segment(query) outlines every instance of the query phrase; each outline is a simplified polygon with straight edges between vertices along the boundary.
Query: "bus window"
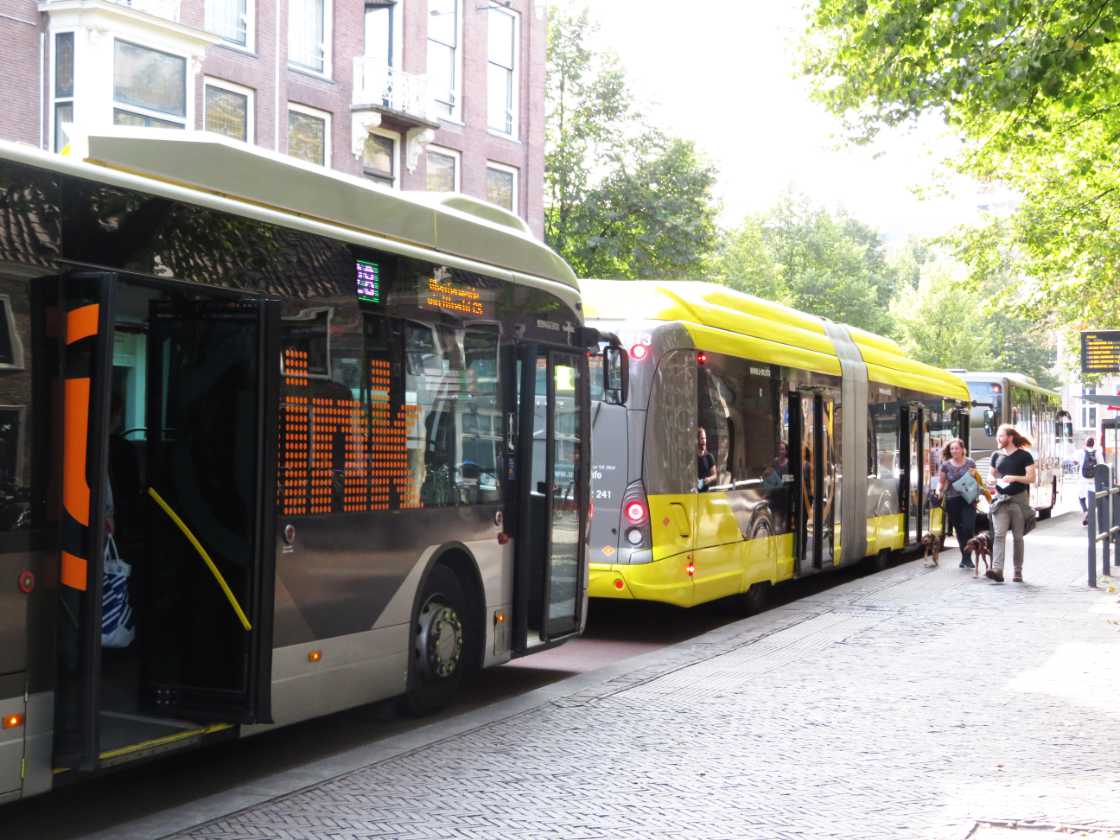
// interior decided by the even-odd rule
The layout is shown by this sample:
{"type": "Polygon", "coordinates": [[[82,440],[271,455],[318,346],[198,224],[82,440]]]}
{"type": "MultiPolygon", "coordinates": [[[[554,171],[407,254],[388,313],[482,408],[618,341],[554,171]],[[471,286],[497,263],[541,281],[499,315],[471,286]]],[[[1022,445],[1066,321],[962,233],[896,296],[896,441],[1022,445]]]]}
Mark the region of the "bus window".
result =
{"type": "Polygon", "coordinates": [[[697,370],[694,351],[673,351],[662,357],[653,378],[647,415],[644,448],[643,473],[647,493],[689,493],[696,487],[696,442],[697,370]]]}

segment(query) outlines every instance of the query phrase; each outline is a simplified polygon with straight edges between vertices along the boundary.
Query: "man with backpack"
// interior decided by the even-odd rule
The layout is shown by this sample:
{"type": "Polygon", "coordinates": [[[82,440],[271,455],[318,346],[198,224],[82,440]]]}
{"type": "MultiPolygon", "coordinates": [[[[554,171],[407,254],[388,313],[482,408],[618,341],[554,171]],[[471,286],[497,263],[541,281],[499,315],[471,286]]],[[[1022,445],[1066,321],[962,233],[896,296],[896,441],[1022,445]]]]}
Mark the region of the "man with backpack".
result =
{"type": "Polygon", "coordinates": [[[1079,500],[1083,513],[1082,526],[1087,525],[1090,498],[1095,489],[1094,474],[1098,460],[1095,448],[1095,438],[1089,437],[1085,442],[1080,459],[1080,474],[1081,478],[1079,492],[1079,500]]]}

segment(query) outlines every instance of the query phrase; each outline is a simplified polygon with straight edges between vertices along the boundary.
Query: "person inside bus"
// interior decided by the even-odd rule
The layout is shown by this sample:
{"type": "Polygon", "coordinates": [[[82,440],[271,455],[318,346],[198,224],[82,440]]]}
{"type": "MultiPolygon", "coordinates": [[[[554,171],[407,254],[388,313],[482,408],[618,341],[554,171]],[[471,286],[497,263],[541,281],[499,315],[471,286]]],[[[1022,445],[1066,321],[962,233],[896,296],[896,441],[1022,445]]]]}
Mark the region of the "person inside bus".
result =
{"type": "Polygon", "coordinates": [[[992,455],[990,475],[996,482],[997,497],[993,503],[991,515],[994,533],[992,552],[992,567],[986,573],[987,578],[1003,583],[1007,532],[1011,531],[1013,539],[1014,582],[1021,582],[1024,553],[1024,531],[1029,505],[1029,487],[1036,479],[1036,469],[1033,457],[1027,448],[1032,444],[1010,424],[1003,424],[997,430],[996,440],[1000,449],[992,455]]]}
{"type": "Polygon", "coordinates": [[[953,484],[958,481],[966,474],[972,473],[976,468],[975,462],[966,455],[965,444],[960,438],[954,438],[942,449],[942,458],[939,469],[939,495],[946,500],[946,513],[961,550],[960,568],[973,568],[974,564],[969,551],[965,547],[976,533],[976,507],[980,494],[968,501],[953,484]]]}
{"type": "Polygon", "coordinates": [[[1088,502],[1090,494],[1095,491],[1095,468],[1099,459],[1095,445],[1094,437],[1088,437],[1078,459],[1079,489],[1079,501],[1083,514],[1082,525],[1086,526],[1088,522],[1088,502]]]}
{"type": "Polygon", "coordinates": [[[699,427],[697,438],[697,463],[698,479],[697,488],[699,492],[705,492],[718,482],[715,457],[707,448],[707,436],[704,427],[699,427]]]}

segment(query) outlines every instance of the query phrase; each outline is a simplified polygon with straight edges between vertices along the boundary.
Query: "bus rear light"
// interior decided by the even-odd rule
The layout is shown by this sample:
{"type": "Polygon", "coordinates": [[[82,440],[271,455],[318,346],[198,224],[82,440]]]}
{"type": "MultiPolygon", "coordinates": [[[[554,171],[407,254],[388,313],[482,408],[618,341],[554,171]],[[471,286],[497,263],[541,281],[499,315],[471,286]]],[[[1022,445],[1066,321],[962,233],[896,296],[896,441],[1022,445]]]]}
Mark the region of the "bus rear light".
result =
{"type": "Polygon", "coordinates": [[[494,615],[494,624],[499,625],[505,623],[506,619],[505,613],[502,611],[497,611],[494,615]]]}
{"type": "Polygon", "coordinates": [[[628,521],[633,524],[637,524],[643,522],[647,517],[647,511],[643,502],[639,500],[633,500],[626,503],[624,511],[625,515],[628,521]]]}
{"type": "Polygon", "coordinates": [[[626,540],[633,546],[639,546],[643,540],[643,536],[639,528],[629,528],[626,533],[626,540]]]}
{"type": "Polygon", "coordinates": [[[309,662],[313,663],[317,663],[321,660],[322,656],[321,651],[317,650],[313,650],[308,653],[307,657],[309,662]]]}
{"type": "Polygon", "coordinates": [[[650,349],[648,345],[644,344],[635,344],[630,349],[630,357],[636,361],[642,361],[649,355],[650,349]]]}
{"type": "Polygon", "coordinates": [[[5,730],[17,728],[23,725],[24,721],[24,714],[14,713],[5,715],[2,719],[2,728],[5,730]]]}
{"type": "Polygon", "coordinates": [[[497,534],[497,542],[501,545],[505,545],[509,543],[510,539],[509,535],[503,531],[497,534]]]}
{"type": "Polygon", "coordinates": [[[686,567],[686,572],[690,578],[695,575],[696,567],[694,562],[690,560],[686,567]]]}
{"type": "Polygon", "coordinates": [[[620,578],[616,578],[614,581],[614,586],[617,590],[621,590],[625,588],[625,582],[620,578]]]}
{"type": "Polygon", "coordinates": [[[697,353],[697,360],[698,364],[703,365],[708,361],[708,355],[702,351],[697,353]]]}

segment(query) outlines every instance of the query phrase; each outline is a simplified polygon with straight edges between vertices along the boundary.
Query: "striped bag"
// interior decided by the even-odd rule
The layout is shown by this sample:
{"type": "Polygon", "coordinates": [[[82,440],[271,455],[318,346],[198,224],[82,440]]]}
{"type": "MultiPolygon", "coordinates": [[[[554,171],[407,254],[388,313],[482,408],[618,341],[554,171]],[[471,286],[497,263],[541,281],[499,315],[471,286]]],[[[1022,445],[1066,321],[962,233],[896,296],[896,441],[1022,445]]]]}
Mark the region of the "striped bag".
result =
{"type": "Polygon", "coordinates": [[[107,535],[105,548],[102,602],[102,627],[101,636],[102,646],[108,648],[124,648],[129,646],[135,637],[135,620],[129,600],[128,583],[131,573],[131,566],[120,557],[112,535],[107,535]]]}

